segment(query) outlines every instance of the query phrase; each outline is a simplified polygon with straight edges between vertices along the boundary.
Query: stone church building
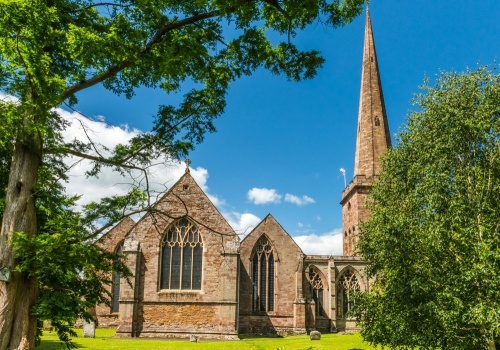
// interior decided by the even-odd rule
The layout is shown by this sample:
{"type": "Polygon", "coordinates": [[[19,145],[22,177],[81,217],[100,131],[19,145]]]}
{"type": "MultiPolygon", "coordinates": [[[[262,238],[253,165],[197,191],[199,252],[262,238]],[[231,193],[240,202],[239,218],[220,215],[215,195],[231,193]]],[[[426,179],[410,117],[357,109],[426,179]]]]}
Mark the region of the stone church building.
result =
{"type": "Polygon", "coordinates": [[[343,256],[306,255],[273,216],[269,214],[245,238],[241,240],[189,173],[189,166],[181,178],[155,205],[153,211],[136,222],[127,218],[113,228],[102,243],[109,250],[123,254],[133,276],[128,282],[118,275],[113,276],[112,306],[99,305],[96,309],[99,327],[116,327],[118,337],[170,337],[180,338],[195,335],[201,338],[237,339],[239,333],[256,334],[301,334],[315,329],[323,332],[348,330],[357,327],[347,313],[354,306],[353,291],[369,289],[362,258],[356,255],[357,227],[369,214],[364,205],[368,192],[380,171],[379,156],[385,152],[391,144],[369,13],[367,10],[354,174],[353,180],[342,193],[343,239],[343,256]]]}

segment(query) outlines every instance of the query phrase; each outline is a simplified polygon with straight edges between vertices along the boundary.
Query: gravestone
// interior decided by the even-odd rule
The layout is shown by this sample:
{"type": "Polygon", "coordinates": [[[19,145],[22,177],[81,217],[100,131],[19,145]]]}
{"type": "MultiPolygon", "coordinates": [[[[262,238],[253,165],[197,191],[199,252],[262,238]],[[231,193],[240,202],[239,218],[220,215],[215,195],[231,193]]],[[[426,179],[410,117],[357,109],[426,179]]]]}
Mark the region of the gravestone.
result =
{"type": "Polygon", "coordinates": [[[198,341],[198,337],[195,335],[190,335],[190,342],[196,342],[198,341]]]}
{"type": "Polygon", "coordinates": [[[86,338],[95,338],[95,324],[93,321],[89,322],[88,322],[84,320],[83,325],[83,337],[86,338]]]}

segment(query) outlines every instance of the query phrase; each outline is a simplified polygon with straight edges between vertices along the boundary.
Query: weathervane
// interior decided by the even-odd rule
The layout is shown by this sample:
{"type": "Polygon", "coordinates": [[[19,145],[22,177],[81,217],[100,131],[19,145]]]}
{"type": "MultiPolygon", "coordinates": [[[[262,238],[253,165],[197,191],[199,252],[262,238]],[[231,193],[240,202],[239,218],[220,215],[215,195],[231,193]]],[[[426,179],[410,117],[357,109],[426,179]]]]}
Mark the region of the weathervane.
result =
{"type": "Polygon", "coordinates": [[[189,167],[191,163],[190,159],[186,159],[185,162],[186,166],[185,173],[190,173],[190,171],[189,167]]]}

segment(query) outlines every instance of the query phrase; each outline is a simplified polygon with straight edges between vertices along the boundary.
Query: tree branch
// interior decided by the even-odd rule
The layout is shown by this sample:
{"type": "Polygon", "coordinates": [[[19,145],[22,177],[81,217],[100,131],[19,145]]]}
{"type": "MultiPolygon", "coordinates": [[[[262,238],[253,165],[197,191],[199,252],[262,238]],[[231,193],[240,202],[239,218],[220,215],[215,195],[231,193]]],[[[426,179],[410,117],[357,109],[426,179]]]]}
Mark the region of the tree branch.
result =
{"type": "MultiPolygon", "coordinates": [[[[86,159],[93,161],[100,162],[109,165],[126,168],[127,169],[138,170],[145,173],[146,169],[141,167],[140,167],[123,163],[122,161],[117,161],[107,158],[100,156],[95,156],[88,154],[72,149],[67,149],[66,152],[71,155],[86,159]]],[[[45,152],[50,154],[50,151],[45,152]]]]}
{"type": "MultiPolygon", "coordinates": [[[[135,56],[141,56],[149,52],[155,45],[159,43],[165,34],[171,31],[193,23],[217,16],[221,13],[218,10],[213,11],[197,15],[165,25],[159,28],[150,40],[135,56]]],[[[95,85],[104,81],[105,80],[114,76],[123,70],[133,65],[134,61],[131,59],[126,59],[111,67],[105,72],[98,74],[91,78],[82,82],[76,84],[66,89],[61,96],[61,100],[63,101],[78,92],[84,89],[95,85]]]]}

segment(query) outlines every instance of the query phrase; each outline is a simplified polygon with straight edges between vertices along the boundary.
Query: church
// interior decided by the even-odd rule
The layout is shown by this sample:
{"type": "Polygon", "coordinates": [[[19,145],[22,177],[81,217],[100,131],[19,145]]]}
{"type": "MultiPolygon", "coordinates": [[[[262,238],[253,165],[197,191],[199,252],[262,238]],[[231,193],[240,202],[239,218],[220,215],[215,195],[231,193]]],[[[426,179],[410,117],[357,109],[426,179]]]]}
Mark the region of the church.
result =
{"type": "Polygon", "coordinates": [[[312,330],[324,332],[344,331],[357,328],[354,320],[348,316],[355,303],[353,292],[369,290],[369,282],[364,271],[365,261],[356,253],[357,231],[359,224],[369,216],[364,202],[380,170],[379,157],[387,151],[391,143],[369,12],[367,9],[366,17],[354,176],[341,195],[343,227],[343,256],[306,255],[274,217],[269,214],[242,240],[237,235],[190,174],[188,165],[184,174],[155,205],[152,211],[136,222],[128,217],[113,228],[101,243],[107,249],[124,255],[128,267],[133,275],[128,281],[118,275],[113,275],[112,306],[98,305],[96,311],[98,327],[116,327],[116,337],[142,337],[185,338],[193,335],[203,339],[238,339],[238,334],[278,335],[289,334],[305,334],[312,330]]]}

